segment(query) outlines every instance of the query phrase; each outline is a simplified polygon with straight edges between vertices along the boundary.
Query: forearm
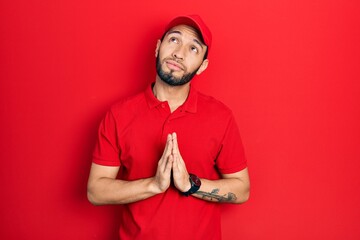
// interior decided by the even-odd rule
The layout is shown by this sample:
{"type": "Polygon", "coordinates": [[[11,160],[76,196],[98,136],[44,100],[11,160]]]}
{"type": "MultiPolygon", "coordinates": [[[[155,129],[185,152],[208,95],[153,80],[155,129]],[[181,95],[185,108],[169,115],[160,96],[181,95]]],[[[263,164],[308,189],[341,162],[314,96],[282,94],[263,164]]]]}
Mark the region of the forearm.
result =
{"type": "Polygon", "coordinates": [[[154,177],[128,181],[116,179],[120,168],[119,166],[105,166],[94,163],[93,162],[91,167],[87,190],[88,200],[95,205],[114,204],[125,204],[134,202],[149,198],[157,194],[165,192],[169,187],[171,180],[171,174],[172,160],[168,160],[171,153],[172,145],[171,136],[169,133],[163,155],[158,162],[158,166],[154,177]]]}
{"type": "Polygon", "coordinates": [[[87,195],[90,202],[95,205],[116,204],[123,204],[130,203],[142,200],[153,196],[160,193],[159,189],[154,186],[154,178],[150,178],[142,179],[131,181],[127,181],[109,178],[103,177],[89,182],[88,187],[87,195]]]}
{"type": "Polygon", "coordinates": [[[246,202],[248,199],[250,190],[249,183],[240,179],[234,178],[228,178],[230,179],[209,180],[205,179],[201,179],[201,188],[195,193],[191,195],[204,200],[215,202],[236,203],[238,204],[246,202]]]}

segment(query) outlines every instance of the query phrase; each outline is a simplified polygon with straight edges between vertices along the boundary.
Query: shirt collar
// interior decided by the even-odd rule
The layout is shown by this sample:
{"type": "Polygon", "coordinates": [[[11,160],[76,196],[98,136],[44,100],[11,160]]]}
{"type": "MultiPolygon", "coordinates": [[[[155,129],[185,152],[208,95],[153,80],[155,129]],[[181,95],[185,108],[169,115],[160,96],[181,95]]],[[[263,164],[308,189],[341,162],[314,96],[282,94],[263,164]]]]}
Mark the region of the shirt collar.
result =
{"type": "MultiPolygon", "coordinates": [[[[185,102],[179,107],[181,108],[185,111],[193,113],[196,113],[197,109],[197,103],[198,93],[196,89],[191,85],[190,84],[190,89],[189,94],[185,102]]],[[[163,103],[157,99],[154,95],[152,89],[154,83],[151,83],[144,92],[146,100],[150,109],[154,108],[159,105],[163,103]]]]}

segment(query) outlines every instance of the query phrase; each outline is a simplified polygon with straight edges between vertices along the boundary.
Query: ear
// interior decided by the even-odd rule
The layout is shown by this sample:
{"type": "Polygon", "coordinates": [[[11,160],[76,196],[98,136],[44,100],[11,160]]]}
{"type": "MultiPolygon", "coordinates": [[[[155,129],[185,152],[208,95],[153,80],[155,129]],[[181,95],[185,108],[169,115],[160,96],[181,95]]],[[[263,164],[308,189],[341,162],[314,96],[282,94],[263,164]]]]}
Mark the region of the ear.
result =
{"type": "Polygon", "coordinates": [[[155,57],[159,56],[158,55],[159,49],[161,44],[161,40],[158,40],[156,46],[155,53],[155,57]]]}
{"type": "Polygon", "coordinates": [[[205,71],[208,66],[209,62],[208,58],[207,60],[206,58],[202,63],[197,72],[195,73],[198,75],[199,75],[204,71],[205,71]]]}

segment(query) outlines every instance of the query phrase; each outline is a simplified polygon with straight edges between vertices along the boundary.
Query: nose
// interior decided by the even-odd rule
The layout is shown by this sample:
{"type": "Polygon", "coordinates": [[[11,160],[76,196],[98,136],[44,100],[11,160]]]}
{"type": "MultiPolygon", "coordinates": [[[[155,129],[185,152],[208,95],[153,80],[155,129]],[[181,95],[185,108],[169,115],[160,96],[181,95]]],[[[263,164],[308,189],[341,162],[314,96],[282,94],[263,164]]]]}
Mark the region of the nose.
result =
{"type": "Polygon", "coordinates": [[[172,54],[175,59],[182,60],[184,59],[184,47],[180,46],[178,46],[173,53],[174,54],[172,54]]]}

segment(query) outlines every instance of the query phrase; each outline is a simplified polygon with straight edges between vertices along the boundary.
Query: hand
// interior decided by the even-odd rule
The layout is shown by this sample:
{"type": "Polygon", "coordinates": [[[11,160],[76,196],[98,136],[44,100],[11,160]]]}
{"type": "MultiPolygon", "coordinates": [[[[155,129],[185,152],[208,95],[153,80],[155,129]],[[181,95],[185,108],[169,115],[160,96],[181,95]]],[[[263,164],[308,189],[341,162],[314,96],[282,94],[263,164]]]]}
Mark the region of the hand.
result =
{"type": "Polygon", "coordinates": [[[184,192],[188,191],[191,187],[191,185],[189,179],[189,175],[187,171],[185,163],[180,153],[177,140],[177,136],[175,132],[172,135],[172,144],[173,142],[171,158],[173,162],[172,166],[173,174],[174,185],[179,191],[184,192]]]}
{"type": "Polygon", "coordinates": [[[173,147],[173,143],[171,134],[168,134],[167,139],[166,145],[162,156],[159,161],[158,164],[156,175],[154,177],[154,183],[159,193],[165,192],[169,187],[170,186],[171,176],[171,171],[173,162],[173,158],[171,155],[173,147]]]}

